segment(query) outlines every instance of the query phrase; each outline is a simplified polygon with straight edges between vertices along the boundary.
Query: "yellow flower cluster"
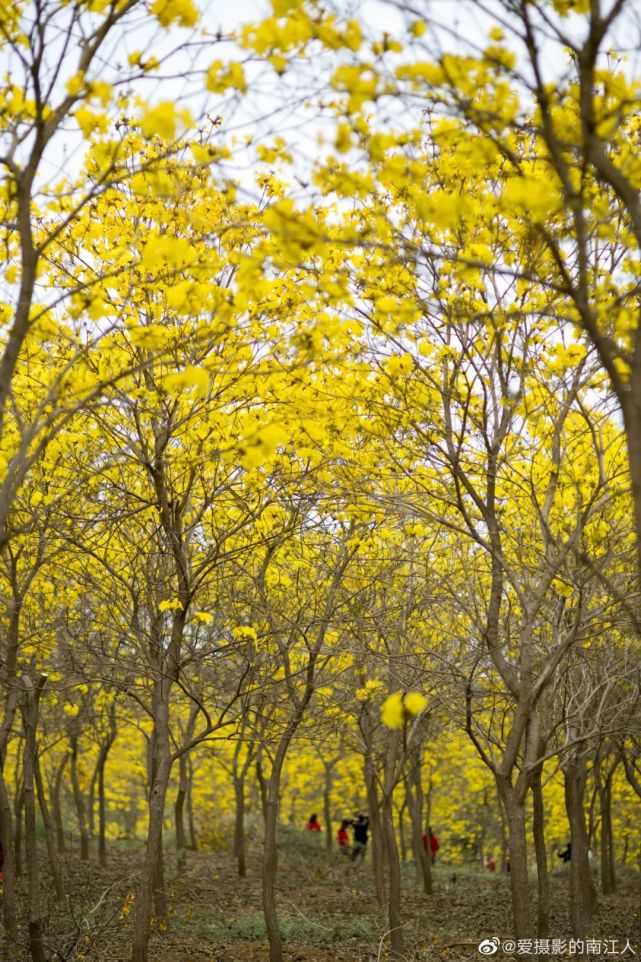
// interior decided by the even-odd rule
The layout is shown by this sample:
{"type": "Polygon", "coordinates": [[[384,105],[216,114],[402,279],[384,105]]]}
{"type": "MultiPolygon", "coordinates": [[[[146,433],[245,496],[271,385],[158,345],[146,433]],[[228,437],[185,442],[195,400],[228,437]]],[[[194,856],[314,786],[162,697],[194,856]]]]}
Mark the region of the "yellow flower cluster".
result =
{"type": "Polygon", "coordinates": [[[406,693],[396,692],[388,696],[381,706],[381,720],[386,727],[391,729],[400,728],[406,720],[421,713],[428,706],[427,698],[419,692],[410,692],[406,693]]]}

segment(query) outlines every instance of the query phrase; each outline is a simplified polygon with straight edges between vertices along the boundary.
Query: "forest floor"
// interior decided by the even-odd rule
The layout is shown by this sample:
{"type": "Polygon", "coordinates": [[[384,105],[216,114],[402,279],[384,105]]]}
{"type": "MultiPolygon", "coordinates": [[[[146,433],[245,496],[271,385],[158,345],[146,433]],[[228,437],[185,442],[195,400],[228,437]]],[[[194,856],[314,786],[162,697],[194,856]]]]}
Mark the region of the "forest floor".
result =
{"type": "MultiPolygon", "coordinates": [[[[370,864],[354,865],[337,853],[329,857],[321,848],[321,839],[300,837],[300,833],[285,832],[279,854],[278,905],[287,962],[379,962],[390,957],[385,921],[376,907],[370,864]]],[[[189,852],[184,869],[178,873],[175,855],[167,855],[167,883],[170,905],[169,928],[164,932],[154,931],[150,947],[150,962],[268,962],[268,952],[261,906],[260,860],[258,850],[248,858],[248,878],[238,879],[231,854],[189,852]]],[[[478,947],[482,940],[497,937],[502,940],[511,937],[509,876],[443,864],[434,866],[434,895],[425,898],[418,886],[413,865],[405,865],[403,905],[407,962],[443,962],[483,958],[478,947]]],[[[111,845],[107,869],[67,857],[64,862],[69,899],[63,911],[52,903],[45,883],[45,900],[47,956],[53,962],[127,962],[138,852],[116,842],[111,845]]],[[[607,897],[600,895],[591,938],[610,945],[593,946],[590,953],[611,959],[641,959],[641,937],[639,879],[636,871],[621,869],[618,893],[607,897]],[[628,939],[632,948],[623,951],[628,939]]],[[[555,867],[551,875],[551,904],[550,939],[569,940],[567,868],[555,867]]],[[[568,946],[550,944],[549,956],[572,955],[568,946]]],[[[536,958],[525,952],[516,952],[516,959],[536,958]]],[[[532,906],[535,915],[536,897],[533,885],[532,906]]],[[[501,948],[493,957],[507,958],[501,948]]]]}

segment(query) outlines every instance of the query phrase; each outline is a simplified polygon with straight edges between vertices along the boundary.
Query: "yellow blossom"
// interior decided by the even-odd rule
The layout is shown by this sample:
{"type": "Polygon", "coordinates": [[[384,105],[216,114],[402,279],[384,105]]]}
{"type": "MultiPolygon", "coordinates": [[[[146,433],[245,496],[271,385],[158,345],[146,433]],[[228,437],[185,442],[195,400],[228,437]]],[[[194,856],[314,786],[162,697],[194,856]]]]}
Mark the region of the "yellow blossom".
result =
{"type": "Polygon", "coordinates": [[[388,696],[381,706],[381,720],[386,727],[391,729],[400,728],[404,720],[404,714],[403,697],[399,691],[388,696]]]}

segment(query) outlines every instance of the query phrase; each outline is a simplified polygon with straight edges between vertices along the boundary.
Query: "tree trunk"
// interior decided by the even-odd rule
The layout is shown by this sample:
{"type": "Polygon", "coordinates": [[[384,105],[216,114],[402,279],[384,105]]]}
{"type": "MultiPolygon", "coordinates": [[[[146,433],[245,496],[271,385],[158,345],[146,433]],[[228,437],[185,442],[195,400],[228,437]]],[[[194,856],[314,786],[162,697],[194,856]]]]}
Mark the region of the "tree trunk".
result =
{"type": "Polygon", "coordinates": [[[186,837],[184,819],[184,810],[187,791],[187,759],[186,754],[182,754],[179,759],[179,785],[174,807],[175,832],[176,836],[176,847],[178,854],[178,871],[183,872],[185,864],[186,837]]]}
{"type": "Polygon", "coordinates": [[[4,853],[4,878],[2,896],[2,900],[5,953],[6,960],[12,958],[18,953],[18,930],[16,906],[15,879],[15,852],[13,832],[13,817],[9,797],[2,767],[0,765],[0,837],[3,843],[4,853]]]}
{"type": "Polygon", "coordinates": [[[282,962],[283,958],[282,938],[278,921],[275,898],[275,888],[277,869],[277,833],[281,772],[290,743],[300,723],[305,705],[298,711],[281,736],[273,762],[266,799],[262,889],[264,914],[270,949],[270,962],[282,962]]]}
{"type": "Polygon", "coordinates": [[[369,825],[371,837],[372,863],[377,901],[380,908],[384,908],[386,899],[385,886],[384,851],[384,843],[381,824],[377,777],[373,760],[369,746],[367,746],[364,761],[364,773],[368,806],[369,825]]]}
{"type": "Polygon", "coordinates": [[[115,740],[117,731],[115,713],[115,706],[111,707],[110,714],[110,729],[106,736],[101,739],[100,748],[91,782],[88,807],[89,813],[89,833],[92,838],[95,834],[95,801],[96,785],[98,790],[98,855],[101,866],[106,866],[106,815],[105,782],[104,774],[108,756],[115,740]]]}
{"type": "Polygon", "coordinates": [[[98,781],[100,754],[100,750],[96,761],[90,782],[87,794],[87,815],[88,835],[92,840],[95,836],[95,814],[96,791],[98,781]]]}
{"type": "Polygon", "coordinates": [[[162,812],[160,813],[158,835],[155,850],[155,860],[152,870],[152,889],[153,911],[159,931],[167,931],[168,907],[165,882],[164,861],[164,810],[171,772],[171,755],[169,733],[169,710],[167,704],[160,711],[164,717],[162,723],[154,729],[150,743],[150,784],[153,788],[158,772],[162,772],[167,768],[169,769],[164,790],[162,812]]]}
{"type": "Polygon", "coordinates": [[[197,851],[198,846],[196,829],[194,816],[193,795],[193,766],[190,754],[188,760],[187,806],[189,835],[189,846],[191,851],[197,851]]]}
{"type": "Polygon", "coordinates": [[[170,765],[167,761],[158,768],[150,797],[148,832],[145,856],[136,904],[136,911],[132,944],[132,962],[147,962],[147,957],[152,905],[155,889],[159,883],[158,866],[163,857],[162,842],[162,835],[164,815],[164,806],[170,775],[170,765]]]}
{"type": "Polygon", "coordinates": [[[161,827],[160,841],[157,859],[153,879],[153,900],[154,912],[158,925],[159,931],[166,931],[168,923],[168,904],[165,879],[163,826],[164,828],[164,812],[161,827]]]}
{"type": "MultiPolygon", "coordinates": [[[[400,857],[403,864],[407,863],[407,846],[405,828],[405,810],[408,808],[407,797],[405,797],[402,804],[397,809],[398,835],[400,846],[400,857]]],[[[417,877],[420,876],[420,867],[417,861],[416,863],[417,877]]]]}
{"type": "Polygon", "coordinates": [[[524,801],[509,782],[501,776],[496,775],[497,785],[505,811],[507,824],[512,907],[515,939],[531,938],[530,904],[528,886],[528,871],[525,810],[524,801]]]}
{"type": "Polygon", "coordinates": [[[537,912],[537,932],[539,939],[547,938],[549,926],[549,886],[545,832],[545,814],[542,784],[542,766],[538,766],[533,772],[531,778],[531,788],[533,800],[533,818],[532,827],[537,870],[538,905],[537,912]]]}
{"type": "Polygon", "coordinates": [[[270,962],[283,962],[282,941],[277,916],[275,900],[275,884],[277,869],[277,830],[279,774],[272,769],[270,780],[270,788],[266,804],[263,867],[263,906],[270,951],[270,962]]]}
{"type": "Polygon", "coordinates": [[[607,776],[605,784],[605,815],[601,817],[607,828],[608,846],[610,861],[609,870],[611,889],[612,893],[616,892],[617,885],[616,870],[616,856],[612,816],[612,785],[614,769],[607,776]]]}
{"type": "Polygon", "coordinates": [[[78,773],[78,733],[75,731],[69,735],[71,747],[71,777],[73,793],[76,810],[80,843],[80,857],[81,861],[89,861],[89,837],[86,813],[85,799],[81,788],[78,773]]]}
{"type": "Polygon", "coordinates": [[[608,774],[604,783],[601,779],[599,771],[596,774],[601,816],[601,830],[600,837],[601,845],[600,852],[601,888],[604,895],[609,895],[614,893],[616,889],[616,881],[614,869],[613,835],[611,805],[612,773],[608,774]]]}
{"type": "Polygon", "coordinates": [[[233,770],[235,802],[234,846],[233,851],[237,861],[238,874],[240,878],[246,878],[246,848],[245,825],[245,789],[247,774],[254,757],[254,746],[250,744],[246,748],[244,761],[239,765],[243,746],[240,740],[236,746],[233,759],[233,770]]]}
{"type": "Polygon", "coordinates": [[[596,896],[592,882],[589,864],[587,838],[583,802],[587,775],[585,757],[565,764],[564,773],[565,805],[570,828],[571,846],[570,875],[570,918],[573,935],[577,939],[584,939],[590,927],[596,902],[596,896]]]}
{"type": "Polygon", "coordinates": [[[637,360],[635,356],[635,369],[629,382],[630,392],[619,399],[621,404],[626,435],[635,521],[638,571],[638,577],[641,578],[641,378],[637,360]]]}
{"type": "Polygon", "coordinates": [[[401,912],[401,874],[399,856],[394,828],[393,809],[393,793],[397,776],[397,767],[401,743],[401,733],[397,730],[389,730],[387,734],[387,739],[382,806],[382,824],[389,883],[387,905],[391,956],[400,959],[404,957],[404,939],[401,912]]]}
{"type": "Polygon", "coordinates": [[[21,780],[16,792],[14,803],[14,853],[15,877],[20,878],[23,873],[23,861],[22,857],[23,843],[24,794],[23,781],[21,780]]]}
{"type": "Polygon", "coordinates": [[[40,757],[38,753],[34,761],[34,771],[37,793],[45,834],[48,857],[53,880],[56,899],[59,902],[63,901],[65,896],[64,886],[55,841],[55,827],[52,820],[46,796],[40,764],[40,757]]]}
{"type": "Polygon", "coordinates": [[[107,758],[112,742],[110,742],[102,755],[98,775],[98,852],[100,865],[105,867],[107,863],[106,834],[106,808],[105,785],[105,773],[107,758]]]}
{"type": "Polygon", "coordinates": [[[383,795],[382,808],[382,824],[389,880],[387,905],[390,941],[391,956],[400,959],[404,957],[404,940],[401,913],[401,876],[399,855],[394,828],[393,811],[393,804],[391,796],[383,795]]]}
{"type": "Polygon", "coordinates": [[[412,828],[412,844],[418,872],[419,879],[422,883],[424,894],[432,895],[431,853],[423,846],[423,835],[425,823],[423,811],[424,805],[424,796],[421,778],[421,759],[420,754],[414,756],[412,766],[408,775],[406,795],[409,809],[412,828]]]}
{"type": "Polygon", "coordinates": [[[51,798],[53,818],[55,825],[57,849],[59,853],[64,853],[66,846],[65,842],[64,825],[60,798],[64,771],[70,756],[66,753],[60,762],[56,771],[53,788],[52,787],[51,798]]]}
{"type": "Polygon", "coordinates": [[[261,806],[264,819],[266,820],[267,816],[267,807],[268,785],[269,779],[265,777],[262,762],[262,752],[260,747],[258,750],[255,769],[260,791],[261,806]]]}
{"type": "Polygon", "coordinates": [[[235,805],[234,846],[234,855],[237,860],[237,868],[239,878],[246,878],[246,857],[245,834],[244,820],[245,810],[245,790],[244,777],[238,774],[234,779],[235,805]]]}
{"type": "Polygon", "coordinates": [[[637,913],[638,923],[638,937],[641,936],[641,848],[640,846],[638,856],[638,863],[637,867],[638,875],[638,893],[639,897],[637,913]]]}
{"type": "MultiPolygon", "coordinates": [[[[138,891],[132,943],[131,962],[147,962],[152,908],[152,903],[162,906],[162,896],[158,898],[159,886],[164,886],[164,874],[161,870],[163,859],[163,828],[165,803],[171,772],[172,763],[169,736],[169,711],[167,686],[165,678],[159,678],[154,695],[154,729],[152,735],[153,746],[150,775],[151,788],[149,800],[148,830],[145,854],[138,891]]],[[[159,922],[164,923],[162,915],[159,922]]]]}
{"type": "Polygon", "coordinates": [[[509,849],[507,821],[505,811],[505,807],[502,801],[501,794],[498,790],[498,783],[497,781],[498,808],[501,830],[501,845],[500,868],[501,872],[505,874],[508,870],[509,858],[509,849]]]}
{"type": "Polygon", "coordinates": [[[594,848],[596,844],[595,840],[597,827],[596,802],[599,797],[600,773],[598,770],[599,766],[596,762],[593,769],[595,773],[595,782],[591,797],[588,811],[587,828],[587,840],[588,848],[594,848]]]}
{"type": "MultiPolygon", "coordinates": [[[[177,795],[174,807],[175,828],[176,836],[176,846],[178,854],[178,871],[183,872],[186,862],[186,837],[184,817],[184,811],[189,789],[189,751],[183,751],[179,757],[179,782],[177,795]]],[[[183,740],[183,748],[187,748],[192,741],[194,735],[196,719],[198,714],[198,706],[192,701],[186,728],[183,732],[181,725],[181,736],[183,740]]]]}
{"type": "Polygon", "coordinates": [[[47,962],[43,942],[40,890],[40,874],[37,853],[36,830],[35,771],[37,746],[36,742],[39,702],[42,689],[47,677],[42,675],[36,686],[28,677],[24,675],[25,694],[22,708],[24,732],[23,767],[23,784],[25,819],[25,858],[27,874],[28,904],[28,934],[29,948],[32,962],[47,962]]]}
{"type": "Polygon", "coordinates": [[[333,840],[332,835],[331,788],[332,790],[332,765],[325,764],[324,777],[323,802],[323,807],[326,833],[325,840],[325,846],[327,851],[331,853],[333,840]]]}
{"type": "MultiPolygon", "coordinates": [[[[600,764],[597,760],[593,767],[594,778],[595,782],[594,795],[597,795],[599,799],[600,821],[600,866],[601,890],[604,895],[608,895],[612,893],[610,874],[609,834],[604,819],[605,810],[606,806],[604,800],[604,787],[601,775],[600,764]]],[[[593,843],[593,838],[588,829],[588,844],[590,847],[593,843]]]]}
{"type": "Polygon", "coordinates": [[[612,798],[612,785],[610,781],[608,788],[608,818],[609,840],[610,866],[610,873],[613,894],[617,889],[616,854],[611,808],[612,798]]]}

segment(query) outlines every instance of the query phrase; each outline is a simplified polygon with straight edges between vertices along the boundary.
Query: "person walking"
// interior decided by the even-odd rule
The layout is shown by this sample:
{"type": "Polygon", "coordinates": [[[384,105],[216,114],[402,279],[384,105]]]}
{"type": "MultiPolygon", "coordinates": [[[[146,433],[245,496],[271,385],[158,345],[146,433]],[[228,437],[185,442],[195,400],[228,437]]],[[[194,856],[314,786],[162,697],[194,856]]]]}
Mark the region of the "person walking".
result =
{"type": "Polygon", "coordinates": [[[352,822],[354,833],[354,843],[352,849],[352,861],[359,859],[364,860],[368,842],[368,838],[369,818],[360,812],[352,822]]]}
{"type": "Polygon", "coordinates": [[[434,833],[431,826],[429,826],[426,834],[423,834],[422,838],[424,850],[430,854],[432,864],[434,864],[436,859],[436,855],[440,848],[440,844],[438,838],[434,833]]]}

